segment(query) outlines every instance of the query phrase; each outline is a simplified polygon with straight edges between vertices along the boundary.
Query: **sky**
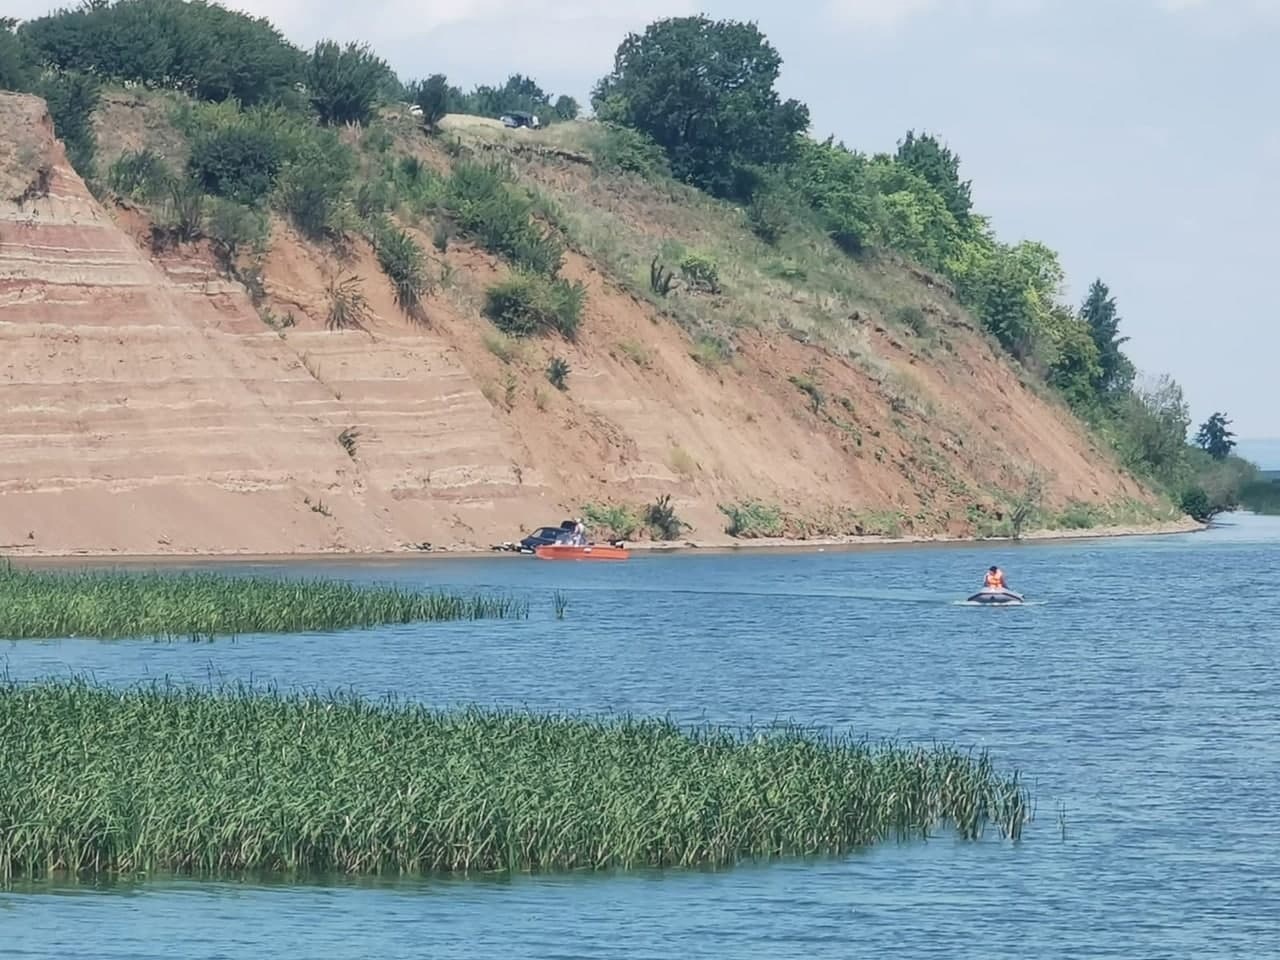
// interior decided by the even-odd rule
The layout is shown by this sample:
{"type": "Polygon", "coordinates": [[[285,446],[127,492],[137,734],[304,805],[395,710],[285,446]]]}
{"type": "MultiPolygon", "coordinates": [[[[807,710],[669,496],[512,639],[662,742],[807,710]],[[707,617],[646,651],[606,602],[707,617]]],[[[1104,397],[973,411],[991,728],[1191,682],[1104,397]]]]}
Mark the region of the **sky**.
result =
{"type": "MultiPolygon", "coordinates": [[[[935,133],[958,153],[978,211],[987,214],[1001,240],[1037,239],[1058,251],[1068,278],[1064,296],[1078,304],[1094,277],[1102,277],[1118,300],[1128,352],[1145,376],[1172,375],[1183,387],[1196,424],[1216,410],[1226,412],[1240,438],[1280,437],[1280,408],[1272,380],[1280,353],[1280,327],[1271,280],[1280,252],[1280,108],[1280,0],[706,0],[361,0],[225,0],[225,5],[269,18],[292,40],[305,46],[323,38],[369,41],[405,80],[441,71],[464,88],[525,72],[554,94],[567,93],[586,103],[591,85],[610,68],[619,41],[658,17],[696,13],[756,22],[784,58],[779,91],[809,104],[815,137],[831,134],[855,150],[892,150],[907,129],[935,133]]],[[[37,17],[56,5],[44,0],[0,0],[0,14],[37,17]]]]}

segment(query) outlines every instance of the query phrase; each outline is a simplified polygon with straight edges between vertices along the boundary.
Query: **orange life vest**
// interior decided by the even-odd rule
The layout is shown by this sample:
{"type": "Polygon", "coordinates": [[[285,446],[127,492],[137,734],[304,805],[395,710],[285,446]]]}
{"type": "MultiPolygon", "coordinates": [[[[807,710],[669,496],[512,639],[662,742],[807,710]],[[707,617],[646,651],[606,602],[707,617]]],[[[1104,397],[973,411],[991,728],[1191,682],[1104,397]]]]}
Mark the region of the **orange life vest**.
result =
{"type": "Polygon", "coordinates": [[[985,575],[985,586],[991,588],[1003,588],[1005,583],[1002,572],[989,572],[985,575]]]}

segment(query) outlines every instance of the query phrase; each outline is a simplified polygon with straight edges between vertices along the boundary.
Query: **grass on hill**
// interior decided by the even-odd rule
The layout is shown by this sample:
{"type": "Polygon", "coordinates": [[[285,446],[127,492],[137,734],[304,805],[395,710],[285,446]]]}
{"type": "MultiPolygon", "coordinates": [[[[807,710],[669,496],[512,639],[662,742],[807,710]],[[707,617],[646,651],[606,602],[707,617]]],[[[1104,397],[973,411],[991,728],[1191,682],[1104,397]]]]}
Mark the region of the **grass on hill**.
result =
{"type": "Polygon", "coordinates": [[[832,855],[891,838],[913,838],[947,825],[963,838],[978,839],[989,824],[1016,839],[1029,816],[1030,799],[1017,774],[997,773],[989,759],[946,746],[874,745],[790,730],[747,738],[719,731],[688,732],[660,719],[610,721],[473,710],[448,713],[346,697],[268,695],[243,689],[228,694],[160,686],[123,691],[73,681],[0,686],[0,879],[71,873],[159,871],[209,875],[240,871],[302,873],[395,874],[694,866],[791,855],[832,855]]]}
{"type": "Polygon", "coordinates": [[[423,592],[391,586],[363,587],[333,580],[280,580],[262,577],[229,577],[211,573],[53,572],[19,570],[7,564],[0,566],[0,638],[15,639],[75,637],[114,638],[181,638],[202,639],[247,633],[281,633],[352,628],[397,623],[528,616],[527,603],[504,597],[465,596],[439,591],[423,592]]]}

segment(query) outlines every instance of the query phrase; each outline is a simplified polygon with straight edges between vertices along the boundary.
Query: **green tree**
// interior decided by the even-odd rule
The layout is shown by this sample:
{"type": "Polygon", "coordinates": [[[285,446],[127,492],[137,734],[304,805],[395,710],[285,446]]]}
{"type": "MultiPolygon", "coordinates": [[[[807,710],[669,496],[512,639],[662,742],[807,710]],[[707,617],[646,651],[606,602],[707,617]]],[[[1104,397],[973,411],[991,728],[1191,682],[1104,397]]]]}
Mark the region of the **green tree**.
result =
{"type": "Polygon", "coordinates": [[[345,48],[330,40],[317,42],[307,62],[306,83],[312,106],[324,124],[364,123],[369,120],[392,72],[387,63],[375,55],[366,44],[348,43],[345,48]]]}
{"type": "Polygon", "coordinates": [[[36,85],[35,91],[46,100],[55,133],[65,146],[68,159],[75,170],[83,177],[92,177],[97,144],[93,123],[93,115],[98,106],[100,91],[97,80],[91,76],[76,72],[58,72],[44,76],[36,85]]]}
{"type": "Polygon", "coordinates": [[[421,110],[421,120],[424,127],[428,132],[434,132],[442,118],[450,111],[451,103],[455,90],[449,86],[446,77],[442,74],[433,74],[424,81],[416,81],[410,84],[408,91],[413,102],[421,110]]]}
{"type": "Polygon", "coordinates": [[[304,54],[287,42],[265,18],[254,18],[202,0],[120,0],[113,4],[94,1],[24,23],[19,31],[43,64],[65,70],[87,72],[101,78],[179,89],[199,99],[218,101],[234,98],[245,104],[292,99],[295,85],[303,79],[304,54]]]}
{"type": "Polygon", "coordinates": [[[26,45],[15,31],[17,21],[13,18],[0,18],[0,90],[27,91],[34,78],[34,66],[32,57],[26,45]]]}
{"type": "Polygon", "coordinates": [[[747,167],[775,165],[790,159],[795,153],[797,135],[809,127],[809,108],[795,100],[781,101],[774,87],[782,60],[754,24],[692,16],[662,19],[650,25],[642,35],[630,34],[617,49],[613,71],[598,82],[592,97],[598,116],[644,131],[667,152],[675,175],[721,197],[750,195],[742,178],[747,167]]]}
{"type": "Polygon", "coordinates": [[[1133,365],[1120,349],[1129,338],[1118,335],[1120,321],[1115,300],[1106,284],[1100,279],[1095,279],[1080,309],[1080,317],[1087,325],[1098,352],[1099,373],[1095,383],[1096,392],[1105,400],[1114,401],[1127,393],[1131,389],[1135,374],[1133,365]]]}
{"type": "Polygon", "coordinates": [[[579,115],[580,111],[580,107],[576,99],[567,95],[561,95],[555,102],[553,108],[555,116],[562,120],[569,121],[575,120],[579,115]]]}
{"type": "Polygon", "coordinates": [[[875,193],[871,185],[868,159],[829,139],[820,143],[805,139],[800,140],[795,160],[786,167],[791,186],[818,214],[824,228],[839,247],[849,253],[857,253],[873,241],[879,214],[875,193]]]}
{"type": "Polygon", "coordinates": [[[1168,376],[1163,376],[1152,385],[1136,388],[1124,397],[1120,404],[1115,427],[1117,445],[1126,463],[1133,469],[1170,486],[1178,484],[1185,475],[1188,455],[1187,433],[1191,420],[1181,387],[1168,376]]]}
{"type": "Polygon", "coordinates": [[[962,181],[959,176],[959,157],[930,134],[917,135],[909,130],[903,140],[899,142],[896,157],[897,162],[920,176],[934,188],[943,199],[951,214],[959,224],[966,224],[971,210],[970,181],[962,181]]]}
{"type": "Polygon", "coordinates": [[[1056,305],[1052,311],[1051,335],[1054,357],[1051,363],[1050,380],[1074,411],[1091,419],[1097,417],[1095,384],[1100,373],[1099,356],[1097,348],[1086,325],[1067,307],[1056,305]]]}
{"type": "Polygon", "coordinates": [[[1215,412],[1200,426],[1194,442],[1204,450],[1215,460],[1221,461],[1227,458],[1235,446],[1234,433],[1228,429],[1231,422],[1223,413],[1215,412]]]}

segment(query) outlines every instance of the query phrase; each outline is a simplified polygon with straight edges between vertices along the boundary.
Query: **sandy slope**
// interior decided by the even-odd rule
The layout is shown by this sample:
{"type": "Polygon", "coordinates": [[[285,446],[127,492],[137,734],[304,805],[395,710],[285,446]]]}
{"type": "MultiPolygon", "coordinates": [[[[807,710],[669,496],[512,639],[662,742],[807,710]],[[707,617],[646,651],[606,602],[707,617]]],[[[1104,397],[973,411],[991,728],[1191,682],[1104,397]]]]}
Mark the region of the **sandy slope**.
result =
{"type": "Polygon", "coordinates": [[[687,335],[617,288],[582,256],[570,255],[564,271],[591,291],[579,343],[528,343],[521,359],[507,366],[484,344],[493,329],[475,310],[483,286],[505,270],[492,257],[455,243],[446,256],[454,281],[427,301],[425,324],[403,318],[369,248],[357,242],[351,262],[340,265],[278,224],[265,271],[269,309],[295,323],[279,333],[264,324],[242,288],[225,280],[199,249],[153,259],[140,232],[146,224],[127,209],[104,211],[67,164],[40,100],[0,94],[0,335],[0,549],[17,555],[386,552],[431,542],[437,549],[474,547],[515,538],[523,528],[578,513],[585,502],[645,502],[669,493],[701,544],[727,543],[718,504],[755,498],[815,517],[828,510],[891,511],[908,519],[907,534],[965,534],[965,506],[991,489],[1009,489],[1033,465],[1050,477],[1050,499],[1100,501],[1146,494],[1105,460],[1069,415],[1034,396],[978,336],[956,320],[946,365],[927,363],[881,328],[869,331],[881,355],[910,372],[928,402],[906,410],[855,365],[783,335],[748,334],[736,366],[710,371],[692,359],[687,335]],[[360,276],[375,316],[367,332],[326,330],[326,285],[336,274],[360,276]],[[826,391],[848,401],[844,427],[812,414],[788,377],[820,371],[826,391]],[[569,359],[570,391],[551,390],[542,373],[552,352],[569,359]],[[356,437],[352,456],[339,440],[346,430],[356,437]],[[621,344],[643,344],[643,356],[619,348],[621,344]]]}

